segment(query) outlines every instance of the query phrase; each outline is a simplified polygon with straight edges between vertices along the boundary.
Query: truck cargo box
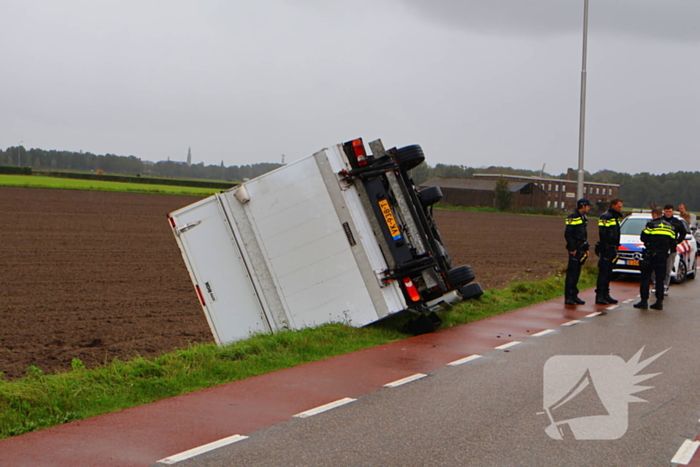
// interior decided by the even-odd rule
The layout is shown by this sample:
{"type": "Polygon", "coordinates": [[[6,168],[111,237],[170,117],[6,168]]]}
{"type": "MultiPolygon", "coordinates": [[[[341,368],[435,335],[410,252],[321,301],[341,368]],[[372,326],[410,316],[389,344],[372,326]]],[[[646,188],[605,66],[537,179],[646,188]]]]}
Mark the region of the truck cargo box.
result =
{"type": "MultiPolygon", "coordinates": [[[[370,143],[374,154],[367,155],[361,139],[328,148],[230,189],[170,213],[169,220],[209,324],[218,344],[225,344],[253,334],[308,327],[331,322],[341,322],[354,326],[362,326],[403,310],[410,309],[419,315],[431,317],[430,323],[439,324],[432,310],[441,303],[461,300],[459,288],[474,279],[470,267],[453,268],[431,215],[430,206],[440,198],[439,188],[420,195],[408,176],[408,170],[424,160],[419,146],[385,151],[380,141],[370,143]]],[[[479,284],[471,284],[469,295],[478,295],[479,284]]]]}

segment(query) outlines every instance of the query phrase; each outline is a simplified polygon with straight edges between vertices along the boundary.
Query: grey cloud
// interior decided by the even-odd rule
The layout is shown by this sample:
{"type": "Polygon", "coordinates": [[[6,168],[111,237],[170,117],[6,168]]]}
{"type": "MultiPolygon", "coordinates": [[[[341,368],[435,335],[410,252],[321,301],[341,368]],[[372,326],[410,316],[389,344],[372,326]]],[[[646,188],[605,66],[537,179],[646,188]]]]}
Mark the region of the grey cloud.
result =
{"type": "MultiPolygon", "coordinates": [[[[401,1],[420,15],[456,28],[487,34],[512,35],[548,35],[580,32],[583,24],[584,0],[403,0],[401,1]]],[[[619,35],[624,34],[648,38],[659,38],[682,41],[700,41],[700,2],[694,0],[590,0],[589,5],[589,30],[619,35]]]]}

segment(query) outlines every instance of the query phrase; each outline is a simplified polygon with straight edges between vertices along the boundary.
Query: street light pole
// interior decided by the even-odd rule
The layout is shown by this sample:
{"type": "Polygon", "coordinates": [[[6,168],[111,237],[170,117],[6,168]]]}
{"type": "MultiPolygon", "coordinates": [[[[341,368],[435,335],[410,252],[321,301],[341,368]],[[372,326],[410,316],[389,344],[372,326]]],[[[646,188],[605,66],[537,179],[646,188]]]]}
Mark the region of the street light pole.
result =
{"type": "Polygon", "coordinates": [[[586,95],[586,75],[587,47],[588,23],[588,8],[589,0],[584,0],[583,44],[582,62],[581,83],[580,121],[579,134],[578,174],[577,189],[577,199],[583,198],[584,172],[584,152],[585,130],[585,117],[586,95]]]}

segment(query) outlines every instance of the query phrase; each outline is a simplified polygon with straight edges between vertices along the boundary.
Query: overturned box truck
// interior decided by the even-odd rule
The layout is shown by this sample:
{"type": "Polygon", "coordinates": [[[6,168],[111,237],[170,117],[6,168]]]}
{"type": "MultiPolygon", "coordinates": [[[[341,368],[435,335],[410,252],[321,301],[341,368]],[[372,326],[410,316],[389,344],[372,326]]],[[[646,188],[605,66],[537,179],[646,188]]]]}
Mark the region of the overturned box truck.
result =
{"type": "Polygon", "coordinates": [[[358,139],[326,149],[222,192],[170,213],[169,220],[203,309],[219,346],[253,334],[303,328],[331,322],[340,322],[359,327],[400,311],[411,309],[417,316],[407,324],[407,330],[416,334],[434,330],[442,322],[436,313],[443,304],[479,296],[483,293],[469,266],[453,267],[432,215],[432,207],[443,195],[437,186],[418,191],[408,173],[425,159],[422,149],[417,145],[385,150],[380,140],[369,143],[371,154],[367,153],[363,141],[358,139]]]}

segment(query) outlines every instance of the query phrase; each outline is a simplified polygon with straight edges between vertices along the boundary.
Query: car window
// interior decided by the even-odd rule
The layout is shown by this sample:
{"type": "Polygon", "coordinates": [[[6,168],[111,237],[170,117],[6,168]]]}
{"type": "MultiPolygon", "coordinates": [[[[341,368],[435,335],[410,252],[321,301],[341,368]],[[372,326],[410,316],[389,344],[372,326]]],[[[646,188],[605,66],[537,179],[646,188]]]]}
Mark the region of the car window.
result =
{"type": "Polygon", "coordinates": [[[645,227],[648,222],[651,221],[651,218],[647,219],[643,218],[628,218],[623,221],[621,228],[621,234],[628,235],[640,235],[642,231],[645,227]]]}

